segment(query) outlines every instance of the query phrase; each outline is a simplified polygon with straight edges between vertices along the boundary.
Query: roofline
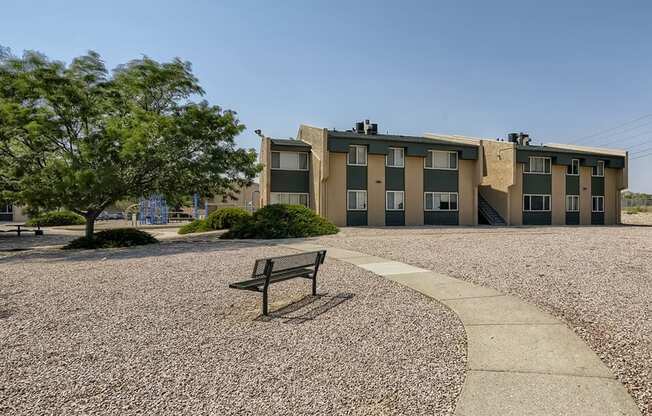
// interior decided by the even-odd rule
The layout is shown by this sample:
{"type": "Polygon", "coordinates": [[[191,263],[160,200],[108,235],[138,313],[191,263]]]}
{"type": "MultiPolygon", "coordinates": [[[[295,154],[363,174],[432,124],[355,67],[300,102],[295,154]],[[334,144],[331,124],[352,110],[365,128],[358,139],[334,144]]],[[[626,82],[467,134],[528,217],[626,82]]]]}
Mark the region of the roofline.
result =
{"type": "Polygon", "coordinates": [[[621,149],[606,148],[596,147],[580,146],[568,144],[550,143],[545,146],[566,150],[577,151],[579,152],[612,156],[627,157],[629,153],[625,150],[621,149]]]}

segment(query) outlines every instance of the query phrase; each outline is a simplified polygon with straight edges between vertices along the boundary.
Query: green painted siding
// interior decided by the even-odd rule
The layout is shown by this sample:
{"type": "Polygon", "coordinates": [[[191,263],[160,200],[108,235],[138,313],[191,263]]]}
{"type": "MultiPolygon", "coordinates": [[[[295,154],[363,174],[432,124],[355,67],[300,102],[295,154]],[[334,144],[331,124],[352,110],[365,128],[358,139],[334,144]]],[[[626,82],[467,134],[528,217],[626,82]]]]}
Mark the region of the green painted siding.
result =
{"type": "Polygon", "coordinates": [[[459,225],[459,216],[457,211],[424,211],[424,225],[459,225]]]}
{"type": "Polygon", "coordinates": [[[404,168],[386,167],[385,172],[386,190],[404,191],[405,187],[404,168]]]}
{"type": "Polygon", "coordinates": [[[566,222],[565,220],[566,225],[579,225],[580,223],[580,213],[578,212],[566,212],[566,222]]]}
{"type": "Polygon", "coordinates": [[[539,157],[550,157],[552,164],[568,166],[571,165],[571,160],[576,159],[580,160],[581,166],[596,166],[599,160],[603,160],[605,163],[605,167],[614,168],[624,168],[624,157],[617,156],[594,155],[583,153],[561,152],[551,148],[540,148],[532,147],[526,150],[524,149],[517,149],[517,162],[523,163],[527,163],[530,156],[539,157]]]}
{"type": "Polygon", "coordinates": [[[533,174],[523,173],[523,194],[537,194],[550,195],[552,192],[552,175],[548,174],[533,174]]]}
{"type": "Polygon", "coordinates": [[[347,165],[347,190],[367,190],[367,166],[351,166],[347,165]]]}
{"type": "Polygon", "coordinates": [[[591,217],[591,224],[594,225],[604,225],[604,212],[592,212],[591,217]]]}
{"type": "Polygon", "coordinates": [[[551,225],[551,212],[523,212],[523,225],[551,225]]]}
{"type": "Polygon", "coordinates": [[[567,175],[566,178],[566,195],[580,195],[580,193],[579,176],[571,176],[567,175]]]}
{"type": "Polygon", "coordinates": [[[405,226],[405,211],[387,211],[386,209],[385,216],[385,224],[388,226],[405,226]]]}
{"type": "Polygon", "coordinates": [[[338,152],[343,153],[348,152],[349,146],[354,145],[368,145],[368,154],[381,154],[386,155],[389,147],[401,147],[406,149],[405,154],[408,156],[426,156],[429,150],[444,150],[457,151],[460,159],[478,160],[478,147],[471,145],[463,145],[436,143],[424,138],[413,138],[414,141],[393,139],[390,137],[386,139],[379,135],[368,138],[363,136],[350,138],[332,137],[328,137],[328,150],[332,152],[338,152]]]}
{"type": "Polygon", "coordinates": [[[604,177],[591,177],[591,195],[594,196],[604,196],[604,177]]]}
{"type": "Polygon", "coordinates": [[[367,211],[347,211],[347,226],[365,226],[368,224],[367,219],[367,211]]]}
{"type": "Polygon", "coordinates": [[[271,192],[281,192],[304,193],[309,193],[310,186],[309,183],[309,171],[271,170],[270,187],[271,192]]]}
{"type": "Polygon", "coordinates": [[[458,170],[452,170],[423,169],[424,175],[424,192],[458,192],[458,170]]]}

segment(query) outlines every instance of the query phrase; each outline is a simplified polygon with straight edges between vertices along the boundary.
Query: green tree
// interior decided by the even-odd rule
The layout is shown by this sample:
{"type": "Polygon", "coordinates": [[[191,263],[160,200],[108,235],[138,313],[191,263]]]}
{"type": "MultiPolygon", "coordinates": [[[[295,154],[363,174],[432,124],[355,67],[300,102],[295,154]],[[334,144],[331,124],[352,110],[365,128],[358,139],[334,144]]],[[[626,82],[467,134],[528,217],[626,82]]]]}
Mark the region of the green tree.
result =
{"type": "Polygon", "coordinates": [[[196,192],[204,196],[232,195],[238,187],[249,184],[259,170],[255,151],[236,148],[234,138],[246,128],[240,124],[235,112],[191,99],[204,93],[192,72],[190,63],[177,59],[163,64],[146,58],[131,61],[108,72],[100,56],[92,51],[75,59],[68,65],[35,52],[25,52],[22,57],[16,57],[5,48],[0,50],[0,187],[1,197],[39,209],[49,210],[63,207],[86,217],[86,236],[92,238],[95,218],[109,205],[120,200],[160,192],[173,201],[196,192]]]}

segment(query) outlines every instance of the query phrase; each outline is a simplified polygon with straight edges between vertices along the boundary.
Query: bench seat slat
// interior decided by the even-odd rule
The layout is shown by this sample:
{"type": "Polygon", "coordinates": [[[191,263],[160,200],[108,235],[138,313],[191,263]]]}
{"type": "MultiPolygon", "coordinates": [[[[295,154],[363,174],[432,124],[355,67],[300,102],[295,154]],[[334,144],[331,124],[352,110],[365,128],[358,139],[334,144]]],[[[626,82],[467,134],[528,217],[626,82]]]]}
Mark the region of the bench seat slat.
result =
{"type": "MultiPolygon", "coordinates": [[[[270,283],[275,282],[291,279],[295,277],[309,276],[310,274],[314,272],[312,269],[303,268],[301,269],[295,269],[287,271],[280,273],[273,274],[270,278],[270,283]]],[[[229,285],[230,288],[237,289],[254,290],[256,288],[265,284],[266,278],[264,277],[260,277],[239,282],[235,283],[229,285]]]]}

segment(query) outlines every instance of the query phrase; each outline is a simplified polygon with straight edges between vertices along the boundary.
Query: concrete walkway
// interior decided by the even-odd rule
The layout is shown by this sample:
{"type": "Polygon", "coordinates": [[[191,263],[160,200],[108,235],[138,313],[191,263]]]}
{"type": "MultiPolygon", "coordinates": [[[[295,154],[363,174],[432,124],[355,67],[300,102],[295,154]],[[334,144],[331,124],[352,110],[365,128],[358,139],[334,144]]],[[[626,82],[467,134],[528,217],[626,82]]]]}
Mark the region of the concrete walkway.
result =
{"type": "Polygon", "coordinates": [[[468,366],[465,383],[454,413],[459,416],[558,415],[594,416],[599,415],[640,415],[639,411],[624,387],[611,373],[592,350],[561,321],[516,297],[504,295],[497,291],[406,264],[352,251],[306,243],[288,243],[286,247],[302,251],[310,251],[324,248],[328,250],[328,257],[353,264],[422,293],[446,305],[458,315],[464,325],[468,342],[468,366]]]}

